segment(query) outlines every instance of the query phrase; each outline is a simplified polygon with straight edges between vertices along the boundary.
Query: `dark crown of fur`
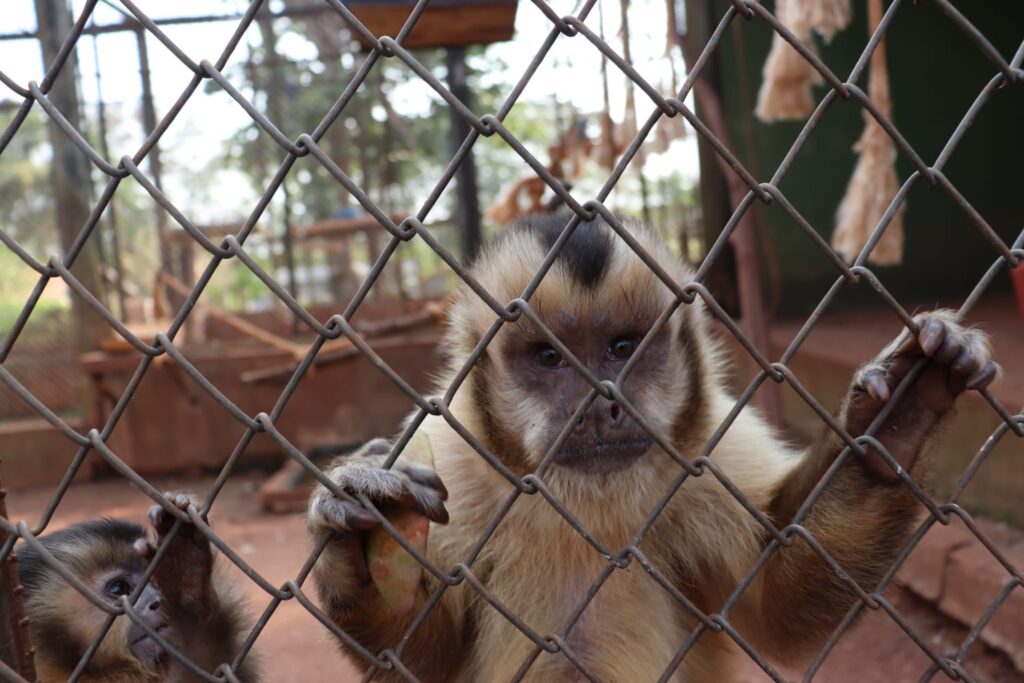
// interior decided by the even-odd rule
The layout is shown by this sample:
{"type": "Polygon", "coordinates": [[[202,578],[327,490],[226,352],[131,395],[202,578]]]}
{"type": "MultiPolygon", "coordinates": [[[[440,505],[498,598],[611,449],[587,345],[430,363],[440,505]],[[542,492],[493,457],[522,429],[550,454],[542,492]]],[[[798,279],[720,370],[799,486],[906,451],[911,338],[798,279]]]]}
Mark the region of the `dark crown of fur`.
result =
{"type": "MultiPolygon", "coordinates": [[[[139,525],[128,521],[112,519],[101,519],[83,522],[49,534],[39,539],[42,546],[61,560],[61,548],[78,548],[99,543],[105,543],[113,547],[120,546],[129,552],[134,541],[144,536],[144,529],[139,525]]],[[[28,593],[41,585],[52,571],[45,563],[40,553],[25,543],[18,550],[18,572],[20,581],[28,593]]]]}

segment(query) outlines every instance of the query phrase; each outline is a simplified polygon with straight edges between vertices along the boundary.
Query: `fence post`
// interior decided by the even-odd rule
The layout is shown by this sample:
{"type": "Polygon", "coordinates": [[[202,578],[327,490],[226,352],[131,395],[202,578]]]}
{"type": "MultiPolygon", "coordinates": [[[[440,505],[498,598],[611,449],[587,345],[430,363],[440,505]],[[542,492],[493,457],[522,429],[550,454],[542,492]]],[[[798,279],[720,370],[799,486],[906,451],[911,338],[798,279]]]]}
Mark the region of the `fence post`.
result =
{"type": "MultiPolygon", "coordinates": [[[[749,210],[744,212],[731,238],[736,258],[736,277],[742,328],[753,344],[770,359],[772,352],[763,292],[763,281],[753,214],[749,210]]],[[[693,90],[698,114],[717,138],[730,150],[735,150],[717,92],[704,79],[696,79],[693,90]]],[[[773,380],[763,384],[755,395],[753,401],[771,424],[778,428],[784,427],[780,389],[773,380]]],[[[725,162],[721,155],[714,153],[714,160],[724,180],[727,198],[731,209],[738,206],[750,191],[725,162]]],[[[686,34],[679,32],[683,25],[677,24],[673,36],[682,51],[688,72],[695,64],[694,45],[687,45],[686,34]]],[[[707,20],[706,7],[697,1],[686,5],[698,14],[698,19],[707,20]]],[[[709,179],[704,173],[707,169],[701,158],[702,184],[709,179]]],[[[703,35],[698,44],[703,44],[703,35]]]]}
{"type": "MultiPolygon", "coordinates": [[[[18,579],[16,553],[11,552],[4,561],[0,562],[0,617],[0,662],[6,664],[27,681],[37,680],[34,664],[34,653],[28,628],[28,622],[23,603],[23,590],[18,579]]],[[[6,502],[6,492],[0,479],[0,519],[7,519],[6,502]]],[[[8,533],[0,526],[0,548],[11,539],[8,533]]]]}
{"type": "MultiPolygon", "coordinates": [[[[458,167],[456,180],[457,200],[456,215],[458,224],[463,262],[468,263],[477,253],[481,244],[481,224],[475,163],[472,149],[458,167]]],[[[448,85],[450,92],[471,110],[473,105],[472,94],[468,84],[464,47],[451,47],[446,49],[446,61],[448,85]]],[[[470,132],[470,126],[454,108],[451,112],[451,150],[454,155],[470,132]]]]}

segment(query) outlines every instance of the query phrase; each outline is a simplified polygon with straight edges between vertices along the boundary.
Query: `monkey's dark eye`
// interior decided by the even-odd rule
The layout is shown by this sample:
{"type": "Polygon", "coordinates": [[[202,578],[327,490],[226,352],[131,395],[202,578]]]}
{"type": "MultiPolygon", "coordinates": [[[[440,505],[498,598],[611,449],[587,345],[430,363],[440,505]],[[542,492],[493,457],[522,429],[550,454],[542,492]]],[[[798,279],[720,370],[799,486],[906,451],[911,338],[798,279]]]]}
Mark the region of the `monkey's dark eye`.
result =
{"type": "Polygon", "coordinates": [[[629,358],[635,351],[638,345],[638,339],[634,336],[626,336],[615,339],[609,346],[608,353],[611,358],[619,360],[624,360],[629,358]]]}
{"type": "Polygon", "coordinates": [[[551,345],[544,344],[538,347],[534,354],[535,360],[542,366],[548,368],[557,368],[566,365],[566,362],[559,352],[551,345]]]}
{"type": "Polygon", "coordinates": [[[109,597],[116,599],[121,597],[130,595],[132,591],[132,585],[128,580],[121,578],[113,580],[107,584],[106,593],[109,597]]]}

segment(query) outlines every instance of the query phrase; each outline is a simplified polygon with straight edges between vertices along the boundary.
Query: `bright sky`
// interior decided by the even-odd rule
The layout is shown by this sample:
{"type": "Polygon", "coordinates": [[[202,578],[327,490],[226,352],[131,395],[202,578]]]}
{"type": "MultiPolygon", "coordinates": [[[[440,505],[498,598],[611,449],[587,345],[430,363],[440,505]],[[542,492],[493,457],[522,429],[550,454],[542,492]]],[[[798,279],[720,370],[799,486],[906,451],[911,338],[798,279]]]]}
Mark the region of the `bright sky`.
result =
{"type": "MultiPolygon", "coordinates": [[[[225,93],[206,94],[199,90],[160,142],[168,166],[201,167],[221,152],[220,142],[249,123],[247,115],[225,93]]],[[[522,99],[548,104],[556,99],[572,104],[578,111],[593,112],[603,108],[599,52],[582,36],[571,39],[561,36],[525,92],[522,99]]],[[[141,123],[137,122],[141,89],[135,40],[132,33],[100,35],[97,46],[103,98],[111,109],[121,107],[128,124],[111,136],[111,160],[135,151],[142,139],[141,123]]],[[[630,14],[634,66],[653,84],[667,91],[671,85],[671,65],[665,56],[666,12],[664,0],[632,0],[630,14]]],[[[523,1],[518,8],[515,38],[510,42],[488,46],[488,53],[508,64],[508,71],[495,77],[512,84],[523,72],[550,29],[550,22],[531,2],[523,1]]],[[[192,196],[168,177],[167,189],[177,204],[187,211],[199,211],[207,216],[201,222],[233,218],[248,211],[254,198],[240,178],[220,177],[216,193],[192,196]]],[[[148,40],[157,116],[164,114],[188,82],[191,73],[153,37],[148,40]]],[[[215,59],[237,25],[232,21],[164,27],[167,34],[194,60],[215,59]]],[[[35,40],[0,41],[0,70],[19,84],[41,80],[43,72],[38,45],[35,40]]],[[[135,0],[138,7],[153,18],[239,12],[248,4],[242,0],[135,0]]],[[[649,158],[644,172],[653,180],[676,173],[691,179],[697,178],[697,158],[694,134],[675,142],[667,153],[649,158]]],[[[427,102],[438,97],[424,82],[414,79],[395,91],[391,103],[400,115],[422,112],[427,102]]],[[[0,34],[35,29],[33,0],[2,0],[5,6],[0,23],[0,34]]],[[[98,99],[93,39],[86,37],[79,44],[82,96],[91,111],[98,99]]],[[[621,52],[618,0],[603,0],[605,38],[621,52]]],[[[625,79],[609,64],[609,88],[613,117],[621,120],[625,99],[625,79]]],[[[293,58],[314,58],[316,53],[314,45],[291,33],[278,49],[293,58]]],[[[123,15],[102,1],[93,15],[97,24],[117,23],[123,15]]],[[[232,63],[245,62],[251,41],[258,41],[258,31],[250,30],[232,57],[232,63]]],[[[641,122],[653,109],[653,103],[638,89],[634,89],[641,122]]],[[[574,11],[572,1],[555,0],[551,3],[561,15],[574,11]]],[[[596,7],[587,23],[597,32],[599,13],[596,7]]],[[[71,0],[77,14],[85,1],[71,0]]],[[[683,66],[676,61],[677,77],[681,82],[683,66]]],[[[0,100],[12,98],[0,85],[0,100]]],[[[300,131],[284,131],[293,139],[300,131]]],[[[270,0],[271,9],[279,9],[279,3],[270,0]]]]}

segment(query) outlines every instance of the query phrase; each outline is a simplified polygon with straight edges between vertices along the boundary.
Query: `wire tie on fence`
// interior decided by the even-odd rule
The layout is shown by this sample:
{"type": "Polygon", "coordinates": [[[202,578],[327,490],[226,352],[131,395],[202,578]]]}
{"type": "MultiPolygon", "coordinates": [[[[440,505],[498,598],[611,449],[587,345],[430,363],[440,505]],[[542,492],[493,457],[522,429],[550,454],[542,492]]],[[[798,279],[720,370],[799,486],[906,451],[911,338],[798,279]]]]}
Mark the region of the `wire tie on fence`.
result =
{"type": "Polygon", "coordinates": [[[558,636],[548,636],[543,639],[544,644],[541,648],[550,654],[555,654],[561,652],[562,648],[560,643],[560,639],[556,639],[558,636]]]}
{"type": "Polygon", "coordinates": [[[800,533],[803,528],[800,524],[791,524],[778,531],[778,535],[774,538],[784,547],[791,547],[795,542],[796,538],[800,533]]]}
{"type": "Polygon", "coordinates": [[[419,218],[415,216],[409,216],[402,220],[398,225],[399,232],[397,236],[402,242],[407,242],[416,236],[421,229],[425,229],[425,226],[419,218]]]}
{"type": "Polygon", "coordinates": [[[616,383],[612,380],[602,380],[600,383],[600,393],[603,398],[619,403],[623,396],[616,383]]]}
{"type": "Polygon", "coordinates": [[[568,37],[573,37],[578,36],[579,32],[577,25],[581,23],[578,17],[571,15],[567,15],[560,18],[556,24],[556,25],[560,32],[568,37]]]}
{"type": "Polygon", "coordinates": [[[539,490],[538,482],[543,486],[543,480],[535,473],[524,475],[520,480],[520,486],[517,487],[523,494],[530,495],[538,494],[539,490]]]}
{"type": "Polygon", "coordinates": [[[683,286],[678,298],[686,305],[692,305],[698,298],[703,285],[698,282],[690,282],[683,286]]]}
{"type": "Polygon", "coordinates": [[[481,126],[477,129],[480,135],[485,137],[489,137],[493,135],[497,132],[500,122],[494,114],[485,114],[479,118],[481,126]]]}
{"type": "Polygon", "coordinates": [[[775,198],[773,192],[780,192],[775,185],[769,182],[765,182],[763,183],[759,183],[751,190],[754,190],[761,202],[766,205],[770,205],[773,203],[775,198]]]}
{"type": "Polygon", "coordinates": [[[617,553],[606,558],[609,563],[617,569],[627,569],[631,564],[634,557],[633,550],[636,546],[627,546],[617,553]]]}
{"type": "Polygon", "coordinates": [[[391,47],[392,44],[397,45],[397,40],[396,42],[392,36],[378,36],[373,47],[381,56],[389,59],[396,57],[398,53],[391,47]]]}
{"type": "Polygon", "coordinates": [[[502,318],[507,322],[516,322],[523,314],[523,310],[526,302],[520,298],[512,299],[506,306],[505,309],[507,316],[502,318]]]}
{"type": "Polygon", "coordinates": [[[576,215],[584,222],[591,222],[595,220],[600,213],[599,208],[603,207],[602,203],[596,200],[589,200],[580,205],[582,211],[577,210],[573,210],[576,215]]]}
{"type": "Polygon", "coordinates": [[[324,338],[331,340],[341,337],[344,332],[344,326],[341,324],[344,319],[341,314],[334,314],[324,323],[324,330],[329,333],[324,338]]]}
{"type": "Polygon", "coordinates": [[[766,373],[770,379],[779,384],[783,383],[786,379],[786,374],[789,369],[785,364],[778,362],[770,364],[771,372],[766,373]]]}
{"type": "Polygon", "coordinates": [[[430,397],[426,399],[426,404],[431,409],[426,412],[433,416],[442,416],[442,406],[447,407],[446,403],[442,397],[430,397]]]}
{"type": "Polygon", "coordinates": [[[230,663],[223,663],[218,668],[215,675],[219,678],[222,678],[229,683],[241,683],[237,676],[235,674],[230,663]]]}
{"type": "Polygon", "coordinates": [[[748,6],[748,2],[745,0],[729,0],[730,4],[748,21],[754,18],[754,11],[748,6]]]}

